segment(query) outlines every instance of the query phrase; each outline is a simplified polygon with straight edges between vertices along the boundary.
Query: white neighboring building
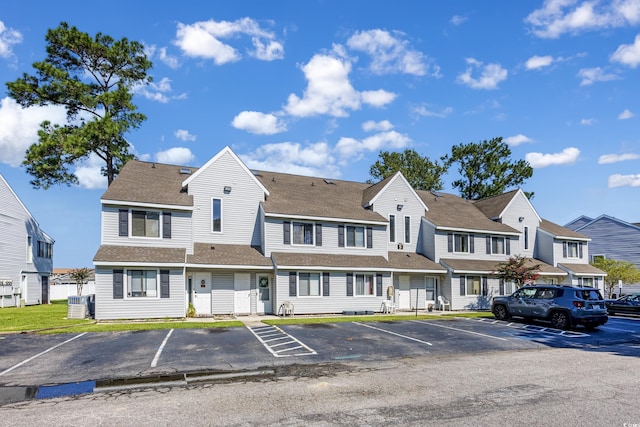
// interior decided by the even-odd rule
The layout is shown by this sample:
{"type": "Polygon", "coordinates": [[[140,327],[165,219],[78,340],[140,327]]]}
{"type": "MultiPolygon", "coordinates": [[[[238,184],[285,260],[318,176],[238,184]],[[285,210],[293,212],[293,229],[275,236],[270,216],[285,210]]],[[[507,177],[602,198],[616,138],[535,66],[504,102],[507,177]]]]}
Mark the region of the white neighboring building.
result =
{"type": "Polygon", "coordinates": [[[54,240],[40,228],[39,224],[14,192],[2,175],[0,175],[0,308],[19,305],[21,300],[27,305],[49,303],[49,279],[52,272],[53,260],[52,256],[54,240]]]}

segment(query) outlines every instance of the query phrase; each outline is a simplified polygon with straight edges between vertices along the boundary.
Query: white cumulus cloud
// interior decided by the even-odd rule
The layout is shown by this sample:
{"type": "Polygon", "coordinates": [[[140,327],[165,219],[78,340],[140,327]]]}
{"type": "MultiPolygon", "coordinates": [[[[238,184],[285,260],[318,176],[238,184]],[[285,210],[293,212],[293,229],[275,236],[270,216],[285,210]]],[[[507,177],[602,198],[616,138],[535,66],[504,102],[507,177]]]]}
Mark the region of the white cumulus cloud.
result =
{"type": "Polygon", "coordinates": [[[262,28],[258,22],[250,18],[243,18],[233,21],[218,21],[212,20],[196,22],[192,24],[177,23],[177,28],[175,44],[189,57],[212,59],[217,66],[240,60],[242,55],[236,48],[222,40],[229,40],[240,43],[243,35],[249,37],[251,41],[251,48],[248,48],[248,54],[258,59],[270,61],[284,58],[284,45],[278,40],[273,32],[262,28]]]}
{"type": "Polygon", "coordinates": [[[579,70],[578,75],[581,79],[580,85],[583,86],[591,85],[595,82],[603,82],[607,81],[616,80],[619,78],[617,75],[607,72],[598,66],[594,68],[587,68],[579,70]]]}
{"type": "Polygon", "coordinates": [[[362,124],[362,129],[367,132],[376,131],[387,131],[393,129],[393,125],[390,121],[386,120],[376,122],[372,120],[368,120],[362,124]]]}
{"type": "Polygon", "coordinates": [[[610,164],[624,161],[640,159],[640,155],[632,153],[627,153],[623,154],[607,154],[600,156],[598,160],[598,164],[610,164]]]}
{"type": "Polygon", "coordinates": [[[172,164],[185,165],[191,163],[195,158],[195,157],[189,148],[181,147],[174,147],[164,151],[156,152],[155,157],[156,161],[160,163],[172,164]]]}
{"type": "Polygon", "coordinates": [[[336,117],[347,117],[350,110],[360,110],[362,102],[378,107],[385,105],[394,99],[396,95],[382,90],[362,92],[356,91],[350,82],[348,77],[351,70],[351,63],[345,59],[325,54],[315,54],[309,62],[301,67],[308,82],[302,98],[294,94],[290,94],[284,109],[287,113],[293,116],[304,117],[325,114],[336,117]]]}
{"type": "Polygon", "coordinates": [[[618,119],[621,120],[626,120],[634,117],[634,115],[630,110],[626,109],[623,112],[618,115],[618,119]]]}
{"type": "Polygon", "coordinates": [[[640,21],[640,3],[636,0],[595,1],[591,0],[545,0],[542,7],[530,13],[524,21],[530,25],[532,33],[541,38],[557,38],[566,33],[573,34],[591,30],[602,30],[637,25],[640,21]]]}
{"type": "Polygon", "coordinates": [[[92,153],[88,158],[77,166],[74,173],[78,179],[78,184],[81,188],[90,189],[106,189],[108,185],[107,177],[102,174],[101,169],[105,164],[103,160],[99,158],[96,154],[92,153]]]}
{"type": "Polygon", "coordinates": [[[182,129],[178,129],[178,130],[174,132],[175,137],[185,142],[190,141],[192,142],[196,140],[196,136],[192,134],[187,130],[182,129]]]}
{"type": "Polygon", "coordinates": [[[274,115],[253,111],[243,111],[236,116],[231,123],[233,127],[255,134],[271,135],[283,132],[287,130],[286,125],[274,115]]]}
{"type": "Polygon", "coordinates": [[[566,165],[572,164],[576,162],[580,154],[580,150],[574,147],[569,147],[558,153],[546,154],[535,152],[526,154],[525,158],[533,168],[541,168],[549,166],[566,165]]]}
{"type": "Polygon", "coordinates": [[[614,53],[610,56],[610,61],[617,62],[635,69],[640,63],[640,34],[636,36],[633,44],[626,44],[620,45],[614,53]]]}
{"type": "Polygon", "coordinates": [[[534,140],[522,134],[518,134],[516,135],[504,138],[504,142],[510,146],[517,146],[523,143],[530,143],[534,141],[534,140]]]}
{"type": "Polygon", "coordinates": [[[53,123],[62,124],[66,123],[66,112],[64,107],[52,106],[22,108],[16,101],[8,97],[4,97],[0,102],[0,162],[16,167],[20,165],[25,156],[25,152],[29,146],[38,142],[38,131],[42,122],[47,120],[53,123]]]}
{"type": "Polygon", "coordinates": [[[13,56],[12,45],[18,44],[22,42],[23,38],[22,34],[18,31],[11,28],[6,27],[4,23],[0,20],[0,57],[5,58],[9,58],[13,56]]]}
{"type": "Polygon", "coordinates": [[[640,187],[640,174],[633,174],[625,175],[619,174],[615,174],[608,177],[608,188],[625,187],[625,186],[632,187],[640,187]]]}
{"type": "Polygon", "coordinates": [[[361,140],[348,137],[342,137],[336,145],[335,149],[340,158],[340,163],[345,163],[349,161],[360,159],[365,153],[374,152],[387,149],[391,149],[395,150],[404,148],[412,141],[407,135],[401,134],[395,131],[387,131],[372,135],[361,140]]]}
{"type": "Polygon", "coordinates": [[[527,60],[525,63],[525,67],[529,70],[540,69],[551,65],[554,61],[552,56],[539,56],[535,55],[527,60]]]}
{"type": "Polygon", "coordinates": [[[303,146],[302,144],[291,142],[283,142],[281,143],[267,144],[259,147],[253,152],[240,156],[247,166],[252,169],[274,171],[311,176],[317,176],[336,177],[340,176],[340,169],[336,166],[331,147],[325,142],[320,142],[303,146]]]}
{"type": "Polygon", "coordinates": [[[429,73],[434,77],[439,77],[439,67],[426,58],[424,54],[411,48],[408,41],[404,40],[405,34],[397,31],[393,32],[379,29],[370,30],[357,32],[347,40],[347,45],[350,49],[367,53],[371,58],[370,70],[375,74],[379,75],[400,73],[423,76],[429,73]]]}
{"type": "Polygon", "coordinates": [[[458,75],[457,77],[457,81],[474,89],[485,89],[489,90],[497,88],[499,83],[505,80],[508,75],[508,71],[500,66],[500,64],[492,63],[485,65],[481,62],[473,58],[466,58],[467,65],[468,65],[465,72],[458,75]],[[477,70],[480,70],[480,77],[473,77],[472,73],[477,70]]]}

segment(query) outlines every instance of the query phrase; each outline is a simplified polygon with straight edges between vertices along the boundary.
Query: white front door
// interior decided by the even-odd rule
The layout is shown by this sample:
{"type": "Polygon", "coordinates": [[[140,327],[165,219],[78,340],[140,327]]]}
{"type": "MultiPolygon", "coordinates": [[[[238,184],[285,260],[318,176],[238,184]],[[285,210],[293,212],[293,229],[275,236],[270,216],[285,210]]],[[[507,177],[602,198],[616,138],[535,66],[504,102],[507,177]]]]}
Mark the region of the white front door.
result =
{"type": "Polygon", "coordinates": [[[272,305],[271,300],[271,293],[270,278],[266,275],[262,276],[258,275],[258,282],[257,309],[257,313],[273,313],[272,305]]]}
{"type": "Polygon", "coordinates": [[[408,310],[411,309],[410,286],[410,276],[406,275],[402,275],[398,277],[399,283],[397,306],[398,309],[408,310]]]}
{"type": "Polygon", "coordinates": [[[250,273],[235,273],[234,278],[235,289],[234,296],[234,314],[249,314],[251,309],[250,277],[250,273]]]}
{"type": "Polygon", "coordinates": [[[211,284],[211,274],[205,273],[195,273],[195,283],[193,283],[193,303],[196,311],[196,315],[208,315],[212,314],[211,284]]]}

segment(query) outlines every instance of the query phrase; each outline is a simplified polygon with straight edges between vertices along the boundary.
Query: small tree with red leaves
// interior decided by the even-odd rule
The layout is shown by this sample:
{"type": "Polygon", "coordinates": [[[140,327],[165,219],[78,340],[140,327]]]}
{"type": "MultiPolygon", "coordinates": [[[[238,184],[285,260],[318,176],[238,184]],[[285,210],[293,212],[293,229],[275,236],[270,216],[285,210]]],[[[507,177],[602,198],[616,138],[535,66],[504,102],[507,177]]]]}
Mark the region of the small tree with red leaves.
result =
{"type": "Polygon", "coordinates": [[[531,265],[527,265],[527,259],[521,256],[517,255],[516,256],[510,257],[508,261],[499,264],[494,272],[495,275],[506,282],[514,282],[518,288],[526,284],[534,283],[540,275],[540,264],[531,265]]]}

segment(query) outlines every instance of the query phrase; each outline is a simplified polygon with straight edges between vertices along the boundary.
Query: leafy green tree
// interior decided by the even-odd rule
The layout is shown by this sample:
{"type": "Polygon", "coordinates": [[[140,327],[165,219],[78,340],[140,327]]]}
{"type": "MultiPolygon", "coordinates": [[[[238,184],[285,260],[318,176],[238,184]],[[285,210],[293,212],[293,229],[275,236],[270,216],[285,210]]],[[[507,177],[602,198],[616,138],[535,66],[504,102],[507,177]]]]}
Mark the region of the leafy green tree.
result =
{"type": "Polygon", "coordinates": [[[93,153],[105,162],[102,171],[110,184],[126,161],[134,157],[129,152],[129,145],[123,136],[130,130],[138,127],[146,118],[132,102],[132,86],[147,84],[153,79],[146,74],[152,65],[145,55],[142,44],[125,39],[115,40],[110,36],[99,33],[93,37],[62,21],[58,28],[49,30],[46,35],[46,60],[33,63],[35,75],[24,73],[23,77],[7,84],[9,95],[23,107],[51,105],[65,106],[67,114],[67,122],[63,125],[52,124],[48,121],[43,122],[38,133],[39,142],[28,148],[23,163],[34,178],[31,183],[34,187],[47,189],[54,184],[74,184],[79,181],[70,168],[93,153]]]}
{"type": "Polygon", "coordinates": [[[83,284],[84,285],[91,274],[91,270],[85,267],[81,267],[83,268],[78,268],[70,270],[69,275],[70,278],[75,281],[77,288],[77,295],[80,296],[82,295],[83,284]]]}
{"type": "Polygon", "coordinates": [[[601,257],[597,257],[590,263],[595,267],[607,273],[607,275],[604,279],[606,292],[608,297],[611,297],[612,293],[619,282],[626,284],[632,284],[640,282],[640,270],[633,262],[610,259],[606,259],[601,257]]]}
{"type": "MultiPolygon", "coordinates": [[[[533,175],[533,169],[526,160],[513,161],[510,159],[511,153],[509,146],[499,137],[477,143],[461,144],[452,147],[451,155],[442,156],[442,160],[447,168],[454,163],[458,163],[458,171],[461,177],[452,183],[453,187],[458,189],[462,197],[468,200],[477,200],[502,194],[509,188],[518,187],[533,175]]],[[[526,193],[530,199],[534,193],[526,193]]]]}
{"type": "Polygon", "coordinates": [[[419,190],[434,191],[443,189],[443,185],[441,177],[446,172],[446,168],[437,162],[433,162],[427,157],[420,156],[414,149],[406,149],[403,153],[395,152],[381,151],[378,156],[379,158],[370,168],[369,173],[373,179],[368,181],[370,183],[382,180],[400,171],[414,189],[419,190]]]}
{"type": "Polygon", "coordinates": [[[513,282],[518,288],[526,284],[535,282],[539,276],[540,266],[539,264],[527,265],[527,259],[518,255],[510,257],[506,262],[499,263],[494,273],[499,279],[502,279],[506,282],[513,282]]]}

